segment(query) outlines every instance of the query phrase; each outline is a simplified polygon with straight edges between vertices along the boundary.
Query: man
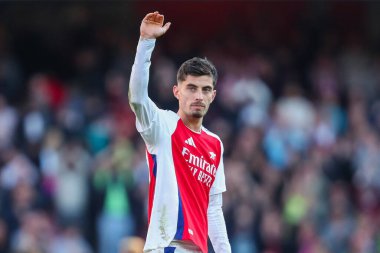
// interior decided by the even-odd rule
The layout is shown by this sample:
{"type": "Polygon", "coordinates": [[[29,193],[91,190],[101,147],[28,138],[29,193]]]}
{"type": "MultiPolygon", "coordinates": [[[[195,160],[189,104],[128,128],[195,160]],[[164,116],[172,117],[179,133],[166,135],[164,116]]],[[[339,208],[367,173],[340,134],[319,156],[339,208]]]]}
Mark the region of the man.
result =
{"type": "Polygon", "coordinates": [[[178,253],[185,252],[207,252],[207,236],[209,236],[216,253],[227,253],[231,252],[222,211],[222,192],[226,191],[225,184],[223,161],[223,147],[219,138],[202,126],[203,118],[216,94],[215,87],[217,76],[216,68],[206,59],[194,58],[183,63],[177,74],[177,83],[173,88],[174,96],[179,100],[179,109],[177,113],[160,109],[148,98],[148,87],[150,59],[157,38],[164,35],[170,26],[170,22],[164,25],[164,16],[155,11],[146,15],[140,26],[140,38],[131,75],[129,90],[129,102],[136,116],[136,126],[145,142],[147,149],[147,158],[150,171],[149,186],[148,221],[149,225],[144,252],[165,253],[174,252],[178,253]]]}

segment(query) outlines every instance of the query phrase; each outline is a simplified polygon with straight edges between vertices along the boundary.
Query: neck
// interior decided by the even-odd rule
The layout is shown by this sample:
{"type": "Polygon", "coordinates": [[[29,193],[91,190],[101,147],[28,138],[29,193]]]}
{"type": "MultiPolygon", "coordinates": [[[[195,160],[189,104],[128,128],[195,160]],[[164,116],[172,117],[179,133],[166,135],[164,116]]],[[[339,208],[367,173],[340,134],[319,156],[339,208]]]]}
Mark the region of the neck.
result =
{"type": "Polygon", "coordinates": [[[203,118],[199,118],[191,117],[183,115],[179,112],[178,113],[178,114],[185,125],[190,129],[195,132],[200,132],[201,130],[201,129],[203,118]]]}

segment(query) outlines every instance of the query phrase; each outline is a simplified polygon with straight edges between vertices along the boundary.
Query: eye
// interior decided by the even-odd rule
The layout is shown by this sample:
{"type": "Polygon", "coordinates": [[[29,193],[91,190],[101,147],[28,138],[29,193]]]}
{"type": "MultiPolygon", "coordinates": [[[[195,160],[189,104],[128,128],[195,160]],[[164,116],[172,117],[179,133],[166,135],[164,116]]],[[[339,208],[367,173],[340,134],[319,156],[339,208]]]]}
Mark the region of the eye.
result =
{"type": "Polygon", "coordinates": [[[212,90],[212,88],[210,87],[206,87],[202,90],[205,92],[211,92],[212,90]]]}

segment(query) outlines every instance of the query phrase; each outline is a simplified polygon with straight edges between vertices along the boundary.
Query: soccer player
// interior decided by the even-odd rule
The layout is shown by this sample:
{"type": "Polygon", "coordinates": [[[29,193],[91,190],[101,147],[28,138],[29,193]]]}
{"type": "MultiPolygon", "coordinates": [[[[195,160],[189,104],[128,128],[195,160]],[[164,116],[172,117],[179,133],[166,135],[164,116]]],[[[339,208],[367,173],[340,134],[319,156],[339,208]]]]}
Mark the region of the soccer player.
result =
{"type": "Polygon", "coordinates": [[[144,252],[165,253],[199,252],[207,253],[207,237],[209,236],[216,253],[231,253],[222,210],[222,192],[226,191],[223,161],[223,146],[219,137],[212,133],[202,126],[203,119],[216,94],[217,71],[212,63],[205,59],[193,58],[183,63],[177,74],[177,83],[173,88],[174,96],[179,100],[179,109],[177,113],[171,111],[159,109],[148,96],[148,87],[150,60],[156,39],[166,33],[171,24],[164,24],[164,16],[156,12],[145,15],[140,27],[140,37],[130,79],[129,94],[129,102],[136,116],[136,126],[146,145],[149,170],[148,230],[144,252]]]}

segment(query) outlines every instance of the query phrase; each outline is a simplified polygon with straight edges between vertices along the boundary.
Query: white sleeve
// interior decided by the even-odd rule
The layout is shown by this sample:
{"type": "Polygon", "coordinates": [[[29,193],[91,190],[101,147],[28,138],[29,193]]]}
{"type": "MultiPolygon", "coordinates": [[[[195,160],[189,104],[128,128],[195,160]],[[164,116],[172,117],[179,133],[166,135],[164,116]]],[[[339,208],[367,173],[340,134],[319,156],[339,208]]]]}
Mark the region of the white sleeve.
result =
{"type": "Polygon", "coordinates": [[[208,211],[207,213],[208,219],[208,233],[209,237],[214,249],[215,253],[231,253],[231,247],[228,239],[225,222],[222,209],[222,193],[217,194],[210,196],[208,211]]]}
{"type": "Polygon", "coordinates": [[[159,109],[148,96],[149,69],[151,64],[150,60],[155,44],[155,39],[140,39],[137,48],[135,59],[132,69],[129,86],[129,103],[136,116],[136,127],[142,136],[145,142],[149,145],[153,144],[157,141],[159,130],[159,128],[155,127],[158,120],[159,109]]]}
{"type": "Polygon", "coordinates": [[[226,191],[225,177],[224,168],[223,156],[224,150],[222,143],[221,144],[221,156],[218,168],[216,174],[215,179],[209,193],[211,195],[218,194],[226,191]]]}

